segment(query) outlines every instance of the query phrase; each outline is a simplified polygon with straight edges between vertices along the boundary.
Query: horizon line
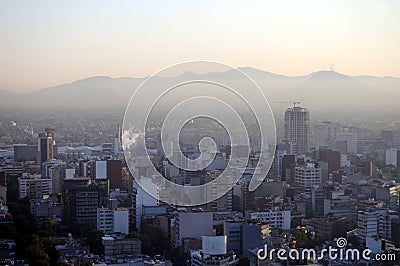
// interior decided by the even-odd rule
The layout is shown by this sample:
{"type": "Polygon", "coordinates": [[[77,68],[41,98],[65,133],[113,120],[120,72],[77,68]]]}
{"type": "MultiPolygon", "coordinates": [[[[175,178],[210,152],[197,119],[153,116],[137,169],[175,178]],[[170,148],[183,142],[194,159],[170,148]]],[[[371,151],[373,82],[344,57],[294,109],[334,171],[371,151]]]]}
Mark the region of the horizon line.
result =
{"type": "MultiPolygon", "coordinates": [[[[60,86],[71,84],[77,82],[95,78],[121,79],[123,78],[136,79],[147,79],[153,75],[149,75],[140,77],[128,76],[119,76],[97,75],[93,75],[95,76],[90,76],[83,78],[70,81],[50,86],[37,89],[31,91],[23,92],[15,92],[5,89],[0,88],[0,92],[4,92],[17,95],[23,95],[28,94],[42,90],[49,89],[60,86]]],[[[383,79],[388,78],[400,79],[400,77],[390,76],[361,75],[350,75],[346,74],[333,70],[329,70],[323,69],[311,72],[309,74],[301,75],[289,75],[279,74],[265,70],[253,67],[247,66],[241,66],[234,68],[239,70],[244,69],[248,69],[257,70],[265,73],[283,77],[294,78],[311,76],[313,74],[320,72],[331,72],[336,73],[340,75],[351,77],[371,77],[383,79]]],[[[232,70],[226,70],[228,71],[217,72],[195,73],[191,72],[195,75],[201,76],[206,75],[212,73],[224,73],[232,70]]],[[[163,78],[176,78],[190,71],[184,72],[178,75],[169,77],[165,76],[157,76],[163,78]]]]}

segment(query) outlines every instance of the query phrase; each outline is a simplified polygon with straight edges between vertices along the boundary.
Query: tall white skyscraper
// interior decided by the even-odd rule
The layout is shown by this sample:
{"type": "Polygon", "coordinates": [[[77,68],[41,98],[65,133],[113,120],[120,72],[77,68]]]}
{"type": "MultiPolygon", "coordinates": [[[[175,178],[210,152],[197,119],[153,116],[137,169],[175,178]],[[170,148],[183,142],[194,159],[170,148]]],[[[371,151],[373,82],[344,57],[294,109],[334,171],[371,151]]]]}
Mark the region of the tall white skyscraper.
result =
{"type": "Polygon", "coordinates": [[[298,106],[297,107],[295,102],[293,107],[287,109],[285,113],[284,136],[285,141],[291,144],[293,153],[304,154],[309,151],[310,134],[309,111],[305,108],[298,106]]]}

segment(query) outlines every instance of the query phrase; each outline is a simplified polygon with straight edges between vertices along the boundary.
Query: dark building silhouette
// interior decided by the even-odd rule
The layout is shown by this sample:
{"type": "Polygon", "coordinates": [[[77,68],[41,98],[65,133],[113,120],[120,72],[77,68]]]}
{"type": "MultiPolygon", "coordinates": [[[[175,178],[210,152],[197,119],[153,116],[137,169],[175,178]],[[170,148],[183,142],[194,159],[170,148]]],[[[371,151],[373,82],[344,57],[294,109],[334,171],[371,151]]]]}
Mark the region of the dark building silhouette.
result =
{"type": "Polygon", "coordinates": [[[122,188],[122,167],[121,160],[108,160],[107,163],[107,172],[108,178],[110,181],[110,189],[121,188],[122,188]]]}
{"type": "Polygon", "coordinates": [[[99,206],[99,194],[98,187],[94,184],[92,184],[90,179],[81,178],[79,179],[68,179],[64,180],[63,187],[63,201],[64,205],[63,214],[63,222],[66,224],[82,224],[86,222],[92,221],[96,221],[97,217],[97,209],[99,206]]]}
{"type": "Polygon", "coordinates": [[[282,181],[287,181],[291,184],[294,183],[295,175],[295,166],[296,164],[295,159],[295,155],[284,155],[282,159],[281,167],[282,167],[281,171],[282,175],[282,181]]]}
{"type": "Polygon", "coordinates": [[[400,246],[400,219],[393,219],[391,222],[391,238],[394,243],[394,244],[398,249],[400,246]]]}
{"type": "Polygon", "coordinates": [[[38,145],[17,144],[16,144],[14,146],[14,160],[19,162],[28,161],[37,161],[38,159],[38,145]]]}
{"type": "Polygon", "coordinates": [[[54,127],[49,126],[45,128],[45,133],[40,133],[38,137],[38,162],[41,164],[54,158],[54,143],[55,145],[54,138],[54,131],[55,131],[54,127]]]}
{"type": "Polygon", "coordinates": [[[331,173],[333,172],[331,171],[337,171],[340,167],[340,152],[336,151],[326,150],[321,150],[319,156],[320,160],[328,163],[328,172],[331,173]]]}

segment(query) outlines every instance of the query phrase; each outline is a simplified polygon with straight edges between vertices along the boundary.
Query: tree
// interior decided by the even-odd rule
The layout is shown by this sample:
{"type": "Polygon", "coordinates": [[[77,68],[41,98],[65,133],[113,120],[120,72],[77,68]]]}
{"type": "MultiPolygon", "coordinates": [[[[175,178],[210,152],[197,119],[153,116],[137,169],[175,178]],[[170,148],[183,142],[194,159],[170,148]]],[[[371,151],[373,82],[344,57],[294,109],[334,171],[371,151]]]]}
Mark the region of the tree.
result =
{"type": "Polygon", "coordinates": [[[239,261],[238,265],[241,266],[249,266],[250,264],[248,257],[243,257],[239,259],[239,261]]]}
{"type": "Polygon", "coordinates": [[[29,265],[36,266],[44,266],[51,265],[50,262],[50,258],[46,252],[42,249],[33,244],[26,249],[26,258],[29,264],[29,265]]]}
{"type": "Polygon", "coordinates": [[[144,253],[150,255],[154,255],[158,254],[163,253],[169,249],[169,241],[167,236],[163,229],[160,226],[152,224],[148,224],[144,225],[141,232],[142,238],[138,237],[142,240],[142,248],[144,253]]]}
{"type": "Polygon", "coordinates": [[[104,251],[104,247],[101,240],[104,235],[102,231],[100,231],[92,229],[86,234],[88,245],[89,243],[90,250],[93,254],[98,255],[103,255],[104,251]]]}
{"type": "Polygon", "coordinates": [[[39,227],[39,235],[40,235],[44,237],[50,237],[55,235],[56,233],[57,226],[57,222],[51,217],[44,219],[43,222],[40,223],[38,227],[39,227]]]}

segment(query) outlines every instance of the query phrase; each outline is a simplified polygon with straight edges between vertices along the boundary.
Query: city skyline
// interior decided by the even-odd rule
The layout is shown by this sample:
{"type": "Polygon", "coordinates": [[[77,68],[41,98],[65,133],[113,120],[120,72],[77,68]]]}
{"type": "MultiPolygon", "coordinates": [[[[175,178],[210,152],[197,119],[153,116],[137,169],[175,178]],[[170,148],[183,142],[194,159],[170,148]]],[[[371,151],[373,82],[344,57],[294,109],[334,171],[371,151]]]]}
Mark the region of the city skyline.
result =
{"type": "Polygon", "coordinates": [[[0,172],[0,265],[90,265],[181,266],[338,265],[400,265],[400,69],[398,65],[400,57],[400,1],[390,0],[284,1],[169,1],[91,0],[83,1],[17,1],[5,0],[0,3],[0,172]]]}
{"type": "Polygon", "coordinates": [[[398,63],[400,38],[398,34],[400,22],[396,12],[400,8],[400,3],[395,1],[364,1],[324,3],[313,1],[297,3],[284,1],[277,3],[253,2],[251,8],[243,2],[204,2],[190,5],[177,2],[150,2],[144,3],[121,1],[118,6],[104,1],[89,2],[77,4],[73,1],[60,4],[44,1],[42,5],[36,5],[32,2],[6,2],[1,3],[0,15],[1,45],[0,54],[1,59],[0,89],[19,93],[31,91],[93,76],[128,76],[141,77],[150,75],[162,68],[179,62],[202,59],[220,61],[236,67],[249,66],[284,75],[298,76],[329,68],[332,63],[338,72],[350,75],[399,76],[398,63]]]}

